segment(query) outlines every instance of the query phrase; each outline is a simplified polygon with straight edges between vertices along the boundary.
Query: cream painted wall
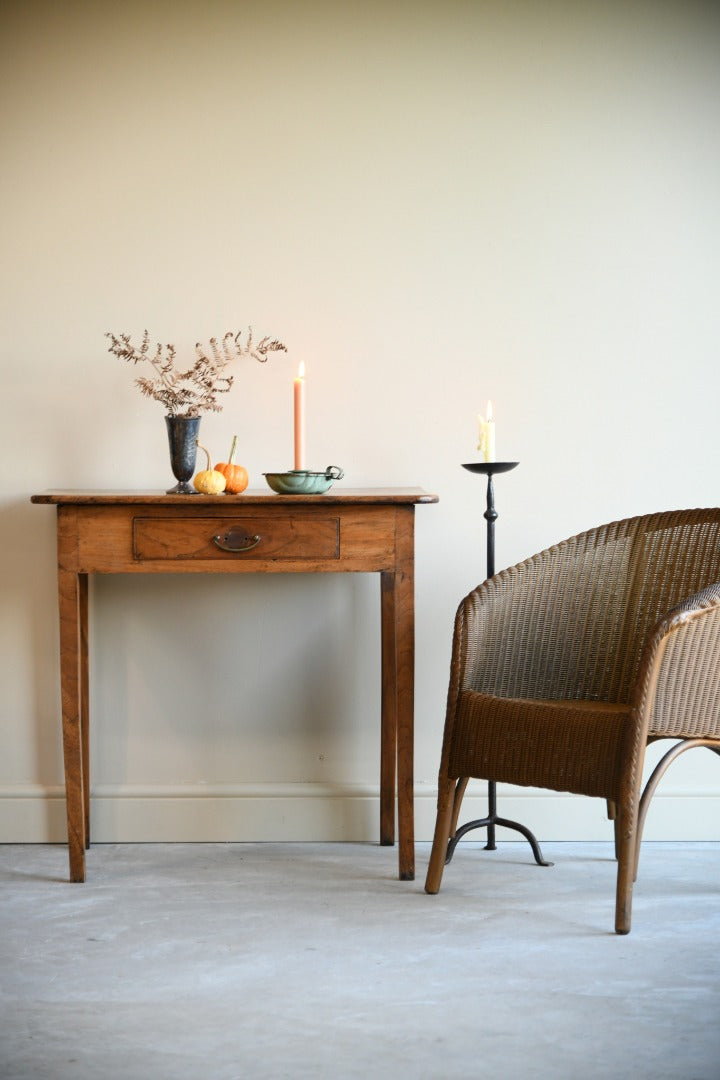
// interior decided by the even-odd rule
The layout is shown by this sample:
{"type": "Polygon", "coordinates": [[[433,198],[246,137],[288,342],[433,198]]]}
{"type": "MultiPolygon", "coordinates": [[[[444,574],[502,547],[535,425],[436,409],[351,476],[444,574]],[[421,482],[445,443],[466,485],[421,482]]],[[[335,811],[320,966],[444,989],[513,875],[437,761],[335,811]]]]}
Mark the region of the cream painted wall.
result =
{"type": "MultiPolygon", "coordinates": [[[[499,456],[521,460],[521,468],[498,483],[498,568],[594,524],[639,512],[718,503],[720,216],[720,18],[711,3],[288,2],[6,2],[0,8],[1,349],[5,465],[2,482],[0,840],[57,840],[64,836],[52,510],[29,504],[29,494],[54,487],[165,489],[169,476],[162,408],[140,397],[130,368],[106,353],[105,330],[149,333],[190,353],[194,341],[247,325],[288,342],[290,355],[242,367],[222,413],[203,419],[204,441],[222,457],[236,431],[255,488],[263,471],[291,465],[291,377],[299,358],[308,364],[310,465],[341,464],[350,486],[421,485],[442,500],[417,512],[417,810],[419,839],[431,836],[453,614],[460,598],[484,575],[483,485],[459,466],[475,457],[476,414],[490,396],[496,404],[499,456]]],[[[94,835],[98,839],[376,838],[377,828],[379,659],[377,581],[370,576],[97,580],[93,591],[92,664],[94,835]]],[[[646,835],[720,839],[720,773],[711,754],[686,757],[664,781],[646,835]]],[[[549,794],[506,791],[502,807],[548,839],[610,837],[601,804],[549,794]]]]}

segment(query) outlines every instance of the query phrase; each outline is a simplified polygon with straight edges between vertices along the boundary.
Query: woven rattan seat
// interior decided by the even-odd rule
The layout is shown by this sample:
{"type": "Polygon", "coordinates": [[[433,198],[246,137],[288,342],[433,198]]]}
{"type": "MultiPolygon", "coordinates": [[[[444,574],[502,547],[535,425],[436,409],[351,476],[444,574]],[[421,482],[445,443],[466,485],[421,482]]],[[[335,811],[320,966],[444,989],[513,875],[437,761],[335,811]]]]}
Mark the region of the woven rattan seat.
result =
{"type": "Polygon", "coordinates": [[[461,601],[455,621],[449,691],[439,779],[437,823],[425,888],[430,894],[439,891],[449,843],[456,833],[461,800],[469,777],[604,798],[613,819],[618,866],[615,931],[622,934],[630,930],[632,892],[646,810],[662,773],[681,752],[701,744],[720,754],[720,507],[640,516],[588,530],[491,577],[461,601]],[[649,742],[660,738],[677,740],[658,766],[641,796],[645,751],[649,742]]]}

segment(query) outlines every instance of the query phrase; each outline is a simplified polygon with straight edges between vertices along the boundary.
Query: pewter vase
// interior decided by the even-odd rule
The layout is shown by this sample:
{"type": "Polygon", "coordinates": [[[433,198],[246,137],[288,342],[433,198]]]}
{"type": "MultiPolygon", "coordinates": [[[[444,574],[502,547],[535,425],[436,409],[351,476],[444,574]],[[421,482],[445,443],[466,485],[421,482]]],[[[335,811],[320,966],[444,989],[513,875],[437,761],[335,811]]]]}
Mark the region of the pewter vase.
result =
{"type": "Polygon", "coordinates": [[[168,416],[165,417],[168,435],[171,467],[173,474],[178,481],[174,487],[168,490],[166,494],[198,494],[196,490],[189,482],[192,478],[195,471],[198,435],[201,417],[168,416]]]}

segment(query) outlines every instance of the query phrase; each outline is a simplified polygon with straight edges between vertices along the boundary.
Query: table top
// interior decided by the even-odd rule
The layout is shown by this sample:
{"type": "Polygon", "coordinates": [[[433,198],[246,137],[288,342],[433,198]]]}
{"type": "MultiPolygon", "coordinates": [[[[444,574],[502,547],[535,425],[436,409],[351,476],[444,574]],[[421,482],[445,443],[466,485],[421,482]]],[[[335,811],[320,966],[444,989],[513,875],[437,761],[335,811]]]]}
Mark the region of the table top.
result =
{"type": "Polygon", "coordinates": [[[155,491],[107,490],[54,490],[30,496],[32,502],[38,504],[67,505],[113,505],[146,504],[192,507],[206,505],[224,506],[258,505],[377,504],[420,504],[437,503],[439,499],[437,495],[425,492],[422,488],[370,488],[354,489],[344,488],[336,491],[332,490],[322,495],[305,495],[301,494],[281,495],[260,490],[248,490],[238,495],[203,495],[170,495],[155,491]]]}

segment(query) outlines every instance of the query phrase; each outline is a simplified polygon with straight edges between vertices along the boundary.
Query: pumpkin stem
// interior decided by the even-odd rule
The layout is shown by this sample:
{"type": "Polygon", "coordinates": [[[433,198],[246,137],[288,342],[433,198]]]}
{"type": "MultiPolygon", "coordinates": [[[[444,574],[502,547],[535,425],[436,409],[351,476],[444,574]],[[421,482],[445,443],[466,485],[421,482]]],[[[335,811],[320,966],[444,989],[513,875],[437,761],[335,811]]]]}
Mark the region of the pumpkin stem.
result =
{"type": "Polygon", "coordinates": [[[210,455],[208,450],[196,439],[196,444],[199,449],[203,450],[206,455],[207,461],[207,470],[212,472],[212,467],[210,455]]]}
{"type": "Polygon", "coordinates": [[[232,465],[234,461],[234,456],[236,451],[237,439],[237,434],[233,438],[231,449],[228,461],[228,465],[232,465]]]}

